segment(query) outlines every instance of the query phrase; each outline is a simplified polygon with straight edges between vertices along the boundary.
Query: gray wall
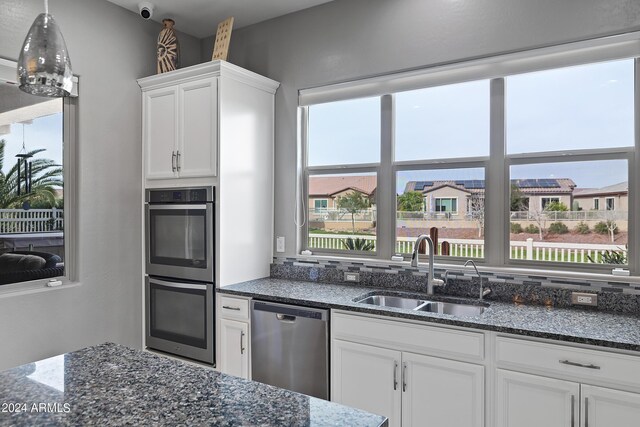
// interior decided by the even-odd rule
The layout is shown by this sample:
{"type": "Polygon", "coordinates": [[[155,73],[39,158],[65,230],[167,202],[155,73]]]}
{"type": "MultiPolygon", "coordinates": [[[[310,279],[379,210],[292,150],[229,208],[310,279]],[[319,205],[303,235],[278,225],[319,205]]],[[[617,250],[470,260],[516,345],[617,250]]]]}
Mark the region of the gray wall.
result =
{"type": "MultiPolygon", "coordinates": [[[[296,121],[297,89],[310,87],[478,56],[640,29],[640,2],[635,0],[399,0],[339,0],[241,29],[233,33],[229,61],[282,82],[276,101],[275,214],[275,236],[286,236],[286,255],[294,255],[296,228],[293,222],[296,174],[296,121]]],[[[202,59],[210,59],[213,40],[209,38],[202,41],[202,59]]]]}
{"type": "MultiPolygon", "coordinates": [[[[155,73],[155,44],[160,25],[153,22],[145,22],[134,14],[103,0],[57,0],[50,3],[50,10],[60,25],[69,50],[74,72],[80,76],[78,175],[79,222],[78,239],[79,287],[19,296],[0,296],[0,369],[103,342],[110,341],[136,347],[141,346],[141,265],[141,95],[135,79],[155,73]]],[[[0,4],[0,57],[16,61],[26,33],[37,14],[42,12],[43,2],[39,0],[3,0],[0,4]]],[[[200,40],[179,34],[184,66],[200,62],[200,40]]]]}

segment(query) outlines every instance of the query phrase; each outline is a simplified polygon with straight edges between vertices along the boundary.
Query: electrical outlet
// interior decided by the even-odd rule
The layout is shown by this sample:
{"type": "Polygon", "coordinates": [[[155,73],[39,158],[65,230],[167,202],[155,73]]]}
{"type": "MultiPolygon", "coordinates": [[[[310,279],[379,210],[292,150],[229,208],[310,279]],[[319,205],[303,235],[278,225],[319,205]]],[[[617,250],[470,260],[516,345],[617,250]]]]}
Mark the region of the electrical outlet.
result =
{"type": "Polygon", "coordinates": [[[597,294],[588,293],[572,292],[572,305],[576,305],[597,306],[597,294]]]}
{"type": "Polygon", "coordinates": [[[347,282],[359,282],[360,280],[359,273],[353,272],[344,272],[344,281],[347,282]]]}
{"type": "Polygon", "coordinates": [[[276,252],[285,252],[285,237],[283,236],[278,236],[276,240],[276,252]]]}

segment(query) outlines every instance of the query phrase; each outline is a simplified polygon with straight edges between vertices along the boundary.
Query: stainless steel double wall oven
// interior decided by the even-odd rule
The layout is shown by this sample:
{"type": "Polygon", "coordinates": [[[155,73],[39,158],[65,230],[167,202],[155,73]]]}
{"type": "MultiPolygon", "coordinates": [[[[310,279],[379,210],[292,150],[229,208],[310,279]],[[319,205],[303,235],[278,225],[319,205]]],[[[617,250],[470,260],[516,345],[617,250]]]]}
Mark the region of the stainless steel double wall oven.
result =
{"type": "Polygon", "coordinates": [[[155,349],[211,364],[215,364],[215,295],[215,247],[214,242],[215,186],[194,188],[146,189],[145,212],[146,283],[145,287],[146,309],[146,346],[155,349]]]}

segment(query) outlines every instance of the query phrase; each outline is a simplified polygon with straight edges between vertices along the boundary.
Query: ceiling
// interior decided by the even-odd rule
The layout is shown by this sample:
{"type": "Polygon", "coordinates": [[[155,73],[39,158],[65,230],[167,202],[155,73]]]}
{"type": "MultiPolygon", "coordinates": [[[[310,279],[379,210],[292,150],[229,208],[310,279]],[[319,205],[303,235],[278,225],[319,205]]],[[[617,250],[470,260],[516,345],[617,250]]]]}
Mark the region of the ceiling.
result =
{"type": "MultiPolygon", "coordinates": [[[[154,10],[151,19],[160,23],[165,18],[171,18],[176,22],[175,28],[180,31],[201,38],[215,35],[218,23],[231,16],[234,16],[234,28],[239,28],[328,2],[332,0],[183,0],[179,1],[173,0],[153,0],[154,10]]],[[[139,14],[138,4],[140,0],[106,0],[139,14]]]]}

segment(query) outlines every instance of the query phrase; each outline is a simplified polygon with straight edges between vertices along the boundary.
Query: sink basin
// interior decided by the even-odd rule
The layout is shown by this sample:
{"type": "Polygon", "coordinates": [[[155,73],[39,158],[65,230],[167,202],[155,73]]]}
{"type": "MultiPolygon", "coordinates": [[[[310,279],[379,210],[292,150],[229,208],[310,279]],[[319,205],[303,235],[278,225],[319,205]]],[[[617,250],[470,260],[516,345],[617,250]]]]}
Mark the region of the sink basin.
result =
{"type": "Polygon", "coordinates": [[[435,313],[447,314],[455,316],[470,317],[481,315],[485,310],[487,305],[480,305],[468,304],[460,302],[444,301],[430,301],[417,298],[399,296],[395,295],[371,295],[357,300],[354,302],[365,304],[388,307],[435,313]]]}
{"type": "Polygon", "coordinates": [[[465,316],[463,317],[478,316],[484,313],[485,307],[476,305],[442,302],[430,301],[415,309],[418,311],[423,311],[435,313],[447,314],[457,316],[465,316]]]}
{"type": "Polygon", "coordinates": [[[383,295],[373,295],[357,301],[355,302],[374,305],[381,306],[415,310],[426,303],[426,301],[418,299],[404,297],[383,295]]]}

